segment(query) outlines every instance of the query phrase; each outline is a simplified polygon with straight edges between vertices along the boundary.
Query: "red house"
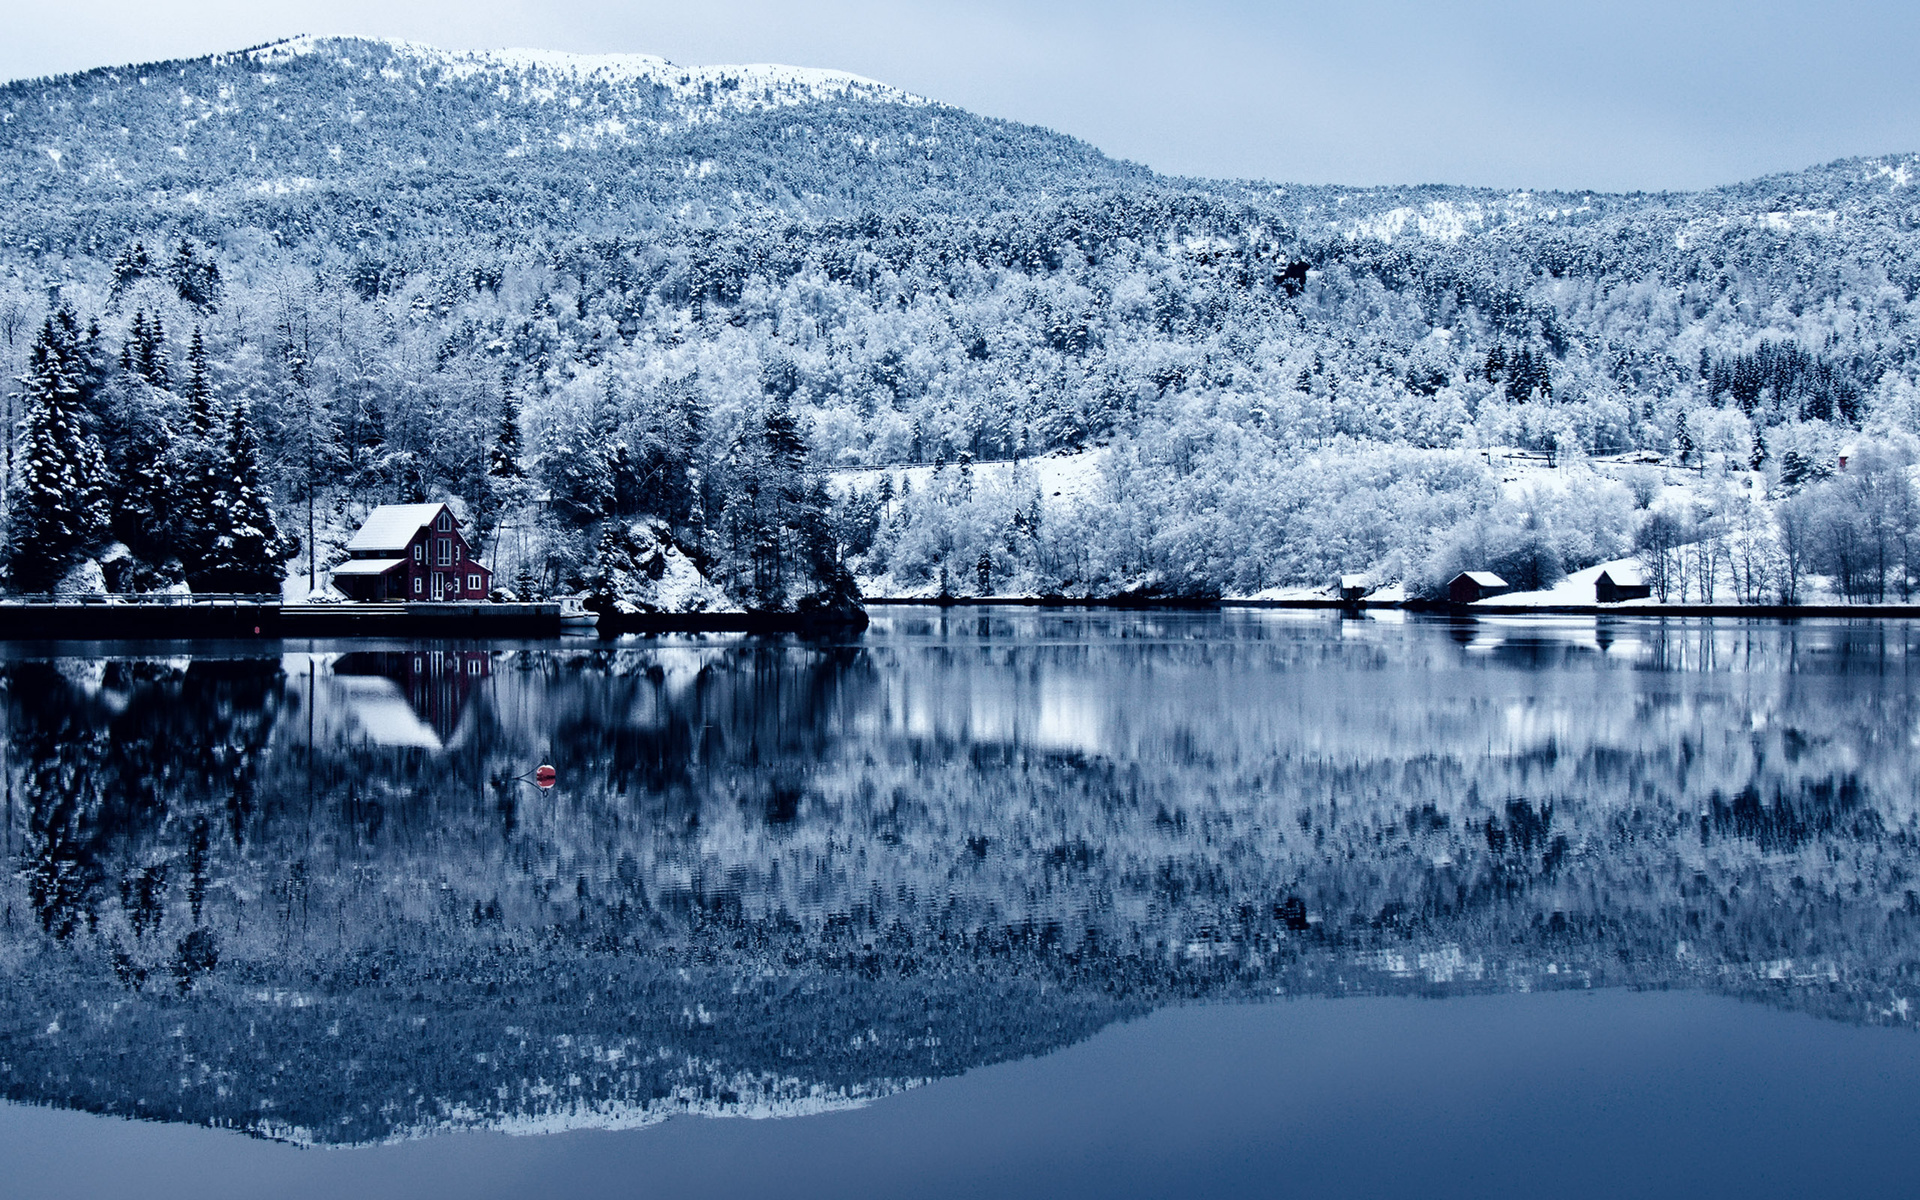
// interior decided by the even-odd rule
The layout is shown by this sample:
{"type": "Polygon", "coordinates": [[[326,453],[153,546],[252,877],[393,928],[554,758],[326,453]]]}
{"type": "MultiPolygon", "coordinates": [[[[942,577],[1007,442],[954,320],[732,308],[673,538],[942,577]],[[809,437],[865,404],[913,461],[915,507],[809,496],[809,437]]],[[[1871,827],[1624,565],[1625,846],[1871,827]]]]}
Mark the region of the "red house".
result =
{"type": "Polygon", "coordinates": [[[492,573],[477,560],[446,504],[382,505],[372,511],[346,548],[350,559],[331,571],[333,586],[351,599],[365,601],[483,601],[492,589],[492,573]]]}

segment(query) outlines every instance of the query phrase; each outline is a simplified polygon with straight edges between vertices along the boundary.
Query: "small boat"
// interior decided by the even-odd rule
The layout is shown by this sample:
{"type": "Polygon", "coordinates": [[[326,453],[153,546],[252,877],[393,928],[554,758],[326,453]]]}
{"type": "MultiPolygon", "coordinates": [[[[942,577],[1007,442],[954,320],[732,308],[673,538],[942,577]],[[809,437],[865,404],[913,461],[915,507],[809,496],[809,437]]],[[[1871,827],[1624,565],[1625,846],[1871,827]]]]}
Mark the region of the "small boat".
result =
{"type": "Polygon", "coordinates": [[[566,633],[591,634],[596,630],[600,615],[586,608],[582,599],[575,597],[562,598],[560,612],[560,622],[562,631],[566,633]]]}

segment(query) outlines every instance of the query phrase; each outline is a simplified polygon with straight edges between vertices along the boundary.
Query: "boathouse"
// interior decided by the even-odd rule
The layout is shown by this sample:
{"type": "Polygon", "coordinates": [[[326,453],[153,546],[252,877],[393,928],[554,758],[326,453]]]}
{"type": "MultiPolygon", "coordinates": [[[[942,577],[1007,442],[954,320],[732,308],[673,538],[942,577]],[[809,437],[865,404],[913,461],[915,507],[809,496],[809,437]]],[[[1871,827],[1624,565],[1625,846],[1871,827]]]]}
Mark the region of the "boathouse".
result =
{"type": "Polygon", "coordinates": [[[1341,602],[1350,604],[1359,603],[1367,593],[1367,577],[1362,574],[1342,574],[1335,579],[1335,594],[1341,602]]]}
{"type": "Polygon", "coordinates": [[[1650,598],[1652,588],[1633,568],[1611,567],[1600,573],[1595,582],[1596,602],[1600,604],[1614,604],[1625,600],[1650,598]]]}
{"type": "Polygon", "coordinates": [[[492,573],[478,561],[447,504],[379,505],[369,515],[346,547],[349,558],[330,572],[334,588],[351,599],[361,601],[483,601],[492,590],[492,573]]]}
{"type": "Polygon", "coordinates": [[[1503,578],[1489,572],[1479,571],[1466,571],[1457,575],[1449,582],[1448,589],[1449,598],[1453,603],[1466,604],[1508,592],[1512,589],[1503,578]]]}

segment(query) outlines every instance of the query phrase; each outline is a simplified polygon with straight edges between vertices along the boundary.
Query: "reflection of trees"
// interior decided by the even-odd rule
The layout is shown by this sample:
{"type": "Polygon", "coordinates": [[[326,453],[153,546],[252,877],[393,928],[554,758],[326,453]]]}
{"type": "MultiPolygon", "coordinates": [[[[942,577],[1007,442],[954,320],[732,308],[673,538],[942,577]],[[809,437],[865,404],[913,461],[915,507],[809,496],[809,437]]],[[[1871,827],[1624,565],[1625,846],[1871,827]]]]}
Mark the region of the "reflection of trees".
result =
{"type": "MultiPolygon", "coordinates": [[[[1859,633],[1618,625],[1604,644],[1525,631],[1455,643],[1441,631],[1338,650],[1312,630],[1207,639],[1172,617],[1130,624],[1144,644],[1087,636],[1046,642],[998,615],[917,652],[884,641],[855,649],[689,639],[640,650],[498,652],[468,680],[457,745],[380,746],[312,720],[313,677],[281,677],[277,663],[113,665],[89,682],[31,663],[6,668],[6,732],[16,793],[28,797],[16,844],[17,883],[43,942],[71,973],[25,990],[46,1004],[136,998],[98,1047],[151,1033],[164,1002],[199,1014],[190,1052],[206,1062],[233,1060],[262,988],[308,997],[269,1022],[315,1077],[346,1078],[328,1026],[355,1028],[376,1057],[330,1100],[289,1076],[272,1086],[283,1120],[400,1103],[404,1117],[354,1118],[333,1137],[370,1137],[437,1120],[428,1093],[494,1116],[570,1102],[661,1104],[676,1096],[763,1096],[775,1077],[858,1089],[1042,1049],[1174,995],[1700,982],[1860,1019],[1883,1019],[1920,942],[1907,741],[1915,719],[1902,638],[1859,633]],[[577,1045],[675,1047],[672,1062],[616,1069],[556,1050],[562,1032],[577,1045]],[[571,1100],[521,1095],[521,1082],[574,1074],[585,1080],[571,1100]],[[543,760],[561,768],[552,793],[516,780],[543,760]]],[[[202,1099],[199,1112],[257,1121],[247,1102],[202,1099]]]]}
{"type": "MultiPolygon", "coordinates": [[[[173,848],[164,843],[181,818],[196,811],[219,811],[237,844],[254,804],[253,783],[273,720],[276,665],[256,659],[194,664],[185,670],[165,664],[109,662],[97,681],[74,682],[51,663],[16,663],[3,668],[6,733],[25,819],[26,861],[22,868],[33,908],[45,931],[63,939],[97,925],[101,905],[113,890],[136,938],[151,936],[162,922],[173,848]]],[[[197,868],[190,869],[189,892],[196,909],[205,896],[204,851],[197,868]]]]}

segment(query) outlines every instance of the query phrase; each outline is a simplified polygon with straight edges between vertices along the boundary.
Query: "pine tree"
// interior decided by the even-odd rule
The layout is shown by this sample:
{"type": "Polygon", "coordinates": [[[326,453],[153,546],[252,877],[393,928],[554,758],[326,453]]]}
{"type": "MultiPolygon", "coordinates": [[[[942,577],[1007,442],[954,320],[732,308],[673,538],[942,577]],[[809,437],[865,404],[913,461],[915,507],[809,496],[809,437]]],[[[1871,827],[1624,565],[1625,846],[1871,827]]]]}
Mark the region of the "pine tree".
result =
{"type": "Polygon", "coordinates": [[[278,592],[284,576],[287,551],[270,510],[270,498],[260,479],[258,443],[245,405],[236,405],[230,419],[228,432],[207,513],[209,540],[206,558],[199,565],[199,579],[189,579],[198,590],[245,592],[278,592]]]}
{"type": "Polygon", "coordinates": [[[174,442],[170,473],[177,486],[172,513],[175,551],[189,580],[201,578],[211,560],[213,543],[218,533],[212,511],[224,448],[215,406],[202,330],[197,325],[189,345],[185,397],[189,414],[186,436],[174,442]]]}
{"type": "Polygon", "coordinates": [[[149,322],[143,310],[136,310],[120,360],[122,369],[141,378],[154,387],[165,389],[170,387],[170,357],[166,349],[164,328],[158,313],[149,322]]]}
{"type": "Polygon", "coordinates": [[[152,273],[152,261],[143,243],[135,242],[132,246],[122,251],[114,260],[111,266],[112,282],[110,289],[110,307],[116,307],[125,289],[152,273]]]}
{"type": "Polygon", "coordinates": [[[189,408],[191,435],[203,440],[210,436],[213,427],[211,387],[209,379],[207,355],[200,326],[195,325],[188,352],[188,374],[185,393],[189,408]]]}
{"type": "Polygon", "coordinates": [[[189,241],[182,239],[168,268],[167,276],[180,299],[203,310],[211,310],[216,306],[221,288],[221,276],[216,263],[210,258],[200,258],[189,241]]]}
{"type": "Polygon", "coordinates": [[[167,389],[171,387],[170,372],[170,357],[166,347],[165,332],[159,313],[155,312],[149,327],[149,340],[145,350],[141,374],[156,388],[167,389]]]}
{"type": "Polygon", "coordinates": [[[1796,449],[1788,449],[1782,457],[1781,486],[1790,491],[1797,489],[1808,477],[1810,468],[1806,458],[1796,449]]]}
{"type": "Polygon", "coordinates": [[[520,479],[525,475],[520,461],[522,450],[516,397],[509,391],[503,399],[501,420],[494,444],[489,451],[488,474],[495,481],[511,481],[520,479]]]}
{"type": "Polygon", "coordinates": [[[159,563],[178,554],[180,492],[174,474],[178,462],[173,438],[158,405],[151,404],[135,408],[110,442],[109,464],[117,484],[112,493],[112,535],[147,563],[159,563]]]}
{"type": "Polygon", "coordinates": [[[23,379],[28,410],[21,427],[21,450],[10,499],[7,556],[14,584],[25,590],[44,590],[57,581],[80,555],[96,547],[109,533],[110,480],[102,445],[86,424],[91,372],[86,345],[71,311],[63,307],[47,318],[29,353],[29,371],[23,379]]]}
{"type": "Polygon", "coordinates": [[[122,371],[131,374],[138,374],[138,348],[145,336],[145,321],[144,310],[137,309],[130,324],[128,336],[123,344],[119,364],[122,371]]]}

